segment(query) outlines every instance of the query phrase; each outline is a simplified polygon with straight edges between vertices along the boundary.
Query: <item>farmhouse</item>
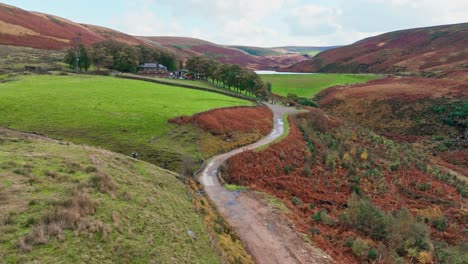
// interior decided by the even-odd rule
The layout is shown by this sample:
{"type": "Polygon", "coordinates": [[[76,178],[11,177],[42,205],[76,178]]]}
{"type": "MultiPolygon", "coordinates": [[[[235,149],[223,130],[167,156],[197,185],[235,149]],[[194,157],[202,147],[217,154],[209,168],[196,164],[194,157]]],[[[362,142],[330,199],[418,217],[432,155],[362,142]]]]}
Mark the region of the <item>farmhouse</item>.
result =
{"type": "Polygon", "coordinates": [[[147,74],[167,73],[167,67],[163,66],[165,65],[160,64],[157,62],[153,63],[145,63],[139,66],[138,69],[138,73],[147,74]]]}

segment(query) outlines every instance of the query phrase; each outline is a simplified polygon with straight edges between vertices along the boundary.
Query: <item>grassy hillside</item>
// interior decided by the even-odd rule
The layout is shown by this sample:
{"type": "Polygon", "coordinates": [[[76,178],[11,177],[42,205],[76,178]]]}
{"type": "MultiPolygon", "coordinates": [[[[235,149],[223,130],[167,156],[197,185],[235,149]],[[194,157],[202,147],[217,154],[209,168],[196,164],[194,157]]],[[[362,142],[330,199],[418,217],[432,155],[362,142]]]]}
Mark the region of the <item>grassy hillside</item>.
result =
{"type": "Polygon", "coordinates": [[[170,173],[155,166],[104,150],[83,146],[71,145],[1,129],[0,134],[0,246],[0,263],[151,263],[218,263],[201,219],[190,200],[185,186],[170,173]]]}
{"type": "Polygon", "coordinates": [[[0,125],[24,131],[33,131],[58,138],[62,138],[77,143],[84,143],[101,147],[128,155],[134,152],[140,153],[142,159],[172,169],[177,169],[181,156],[196,156],[195,131],[189,127],[179,127],[175,130],[166,122],[172,117],[190,115],[215,108],[252,104],[245,101],[217,94],[183,88],[115,78],[78,75],[80,76],[30,76],[20,77],[16,80],[0,84],[0,125]]]}
{"type": "Polygon", "coordinates": [[[260,75],[265,82],[270,82],[272,85],[272,89],[274,93],[285,96],[289,93],[295,94],[301,97],[311,97],[326,88],[337,85],[348,84],[363,83],[380,77],[373,75],[342,74],[306,74],[302,75],[292,74],[275,74],[271,75],[260,75]]]}
{"type": "Polygon", "coordinates": [[[350,45],[322,52],[311,60],[301,62],[283,70],[286,71],[317,72],[358,73],[385,73],[425,73],[438,74],[442,72],[450,72],[460,70],[466,70],[465,66],[468,60],[466,37],[468,33],[468,23],[461,24],[447,25],[432,27],[411,29],[391,32],[362,40],[350,45]]]}
{"type": "Polygon", "coordinates": [[[8,72],[23,71],[25,66],[33,66],[40,67],[46,70],[53,70],[65,68],[66,65],[63,62],[64,52],[59,50],[58,51],[35,49],[34,48],[22,47],[8,46],[0,45],[0,74],[4,71],[8,72]]]}

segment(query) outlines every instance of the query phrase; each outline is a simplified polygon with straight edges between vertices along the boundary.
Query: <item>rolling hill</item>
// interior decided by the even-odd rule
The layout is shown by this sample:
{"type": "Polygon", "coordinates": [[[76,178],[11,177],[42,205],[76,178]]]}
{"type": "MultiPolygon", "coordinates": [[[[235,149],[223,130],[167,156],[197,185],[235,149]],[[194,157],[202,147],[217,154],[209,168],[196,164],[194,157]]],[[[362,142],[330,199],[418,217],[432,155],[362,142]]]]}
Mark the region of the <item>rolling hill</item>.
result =
{"type": "Polygon", "coordinates": [[[254,69],[276,69],[297,63],[306,60],[306,57],[298,53],[283,53],[267,48],[231,46],[225,46],[199,39],[182,37],[157,36],[149,37],[139,36],[138,39],[145,42],[149,45],[166,48],[175,52],[184,59],[193,56],[203,55],[221,62],[235,64],[254,69]]]}
{"type": "Polygon", "coordinates": [[[392,32],[369,38],[359,41],[351,45],[325,51],[310,60],[304,61],[282,70],[285,71],[355,73],[381,73],[422,72],[443,73],[465,70],[468,64],[468,23],[403,30],[392,32]]]}
{"type": "Polygon", "coordinates": [[[323,47],[307,46],[292,46],[276,47],[268,48],[248,46],[230,46],[230,47],[242,50],[246,52],[251,55],[258,56],[272,56],[286,54],[300,54],[306,57],[312,57],[321,52],[327,50],[339,47],[340,46],[327,46],[323,47]]]}
{"type": "Polygon", "coordinates": [[[60,17],[36,12],[30,12],[15,7],[0,3],[0,45],[8,45],[29,47],[43,49],[59,49],[71,46],[71,40],[79,34],[83,43],[88,45],[108,39],[112,39],[134,45],[143,44],[143,42],[131,36],[111,29],[95,26],[76,23],[60,17]]]}
{"type": "Polygon", "coordinates": [[[110,39],[132,45],[146,45],[175,52],[183,60],[191,56],[204,55],[224,63],[231,63],[254,69],[276,69],[289,66],[307,59],[302,53],[276,51],[272,49],[252,47],[251,51],[256,50],[263,50],[254,55],[243,49],[221,45],[198,39],[179,37],[136,37],[112,29],[99,26],[77,23],[57,16],[24,10],[16,7],[0,3],[0,45],[7,45],[50,50],[57,50],[71,46],[73,38],[79,35],[83,43],[87,45],[110,39]]]}

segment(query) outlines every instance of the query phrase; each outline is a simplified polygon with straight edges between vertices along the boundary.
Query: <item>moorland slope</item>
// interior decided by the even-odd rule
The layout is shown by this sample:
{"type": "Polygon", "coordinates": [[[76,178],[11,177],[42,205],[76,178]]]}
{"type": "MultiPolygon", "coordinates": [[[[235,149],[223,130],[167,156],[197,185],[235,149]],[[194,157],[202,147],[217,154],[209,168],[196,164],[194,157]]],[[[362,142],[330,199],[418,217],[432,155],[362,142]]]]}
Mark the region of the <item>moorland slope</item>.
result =
{"type": "Polygon", "coordinates": [[[158,46],[166,48],[175,52],[184,58],[203,55],[209,58],[215,59],[223,63],[237,64],[246,67],[254,69],[277,69],[281,67],[285,67],[307,59],[307,58],[298,53],[285,53],[277,52],[272,49],[259,48],[255,47],[231,47],[217,44],[203,40],[184,37],[173,37],[161,36],[159,37],[137,37],[141,40],[152,46],[158,46]]]}
{"type": "Polygon", "coordinates": [[[44,49],[59,49],[73,45],[71,40],[79,34],[83,43],[88,45],[108,39],[112,39],[118,41],[134,45],[143,44],[143,42],[131,36],[111,29],[95,26],[76,23],[60,17],[36,12],[31,12],[12,6],[0,3],[0,45],[7,45],[20,46],[44,49]]]}
{"type": "MultiPolygon", "coordinates": [[[[73,46],[73,39],[79,35],[83,44],[88,45],[109,39],[133,45],[145,45],[164,50],[169,50],[177,54],[180,59],[184,60],[192,56],[204,55],[224,63],[236,64],[254,69],[276,69],[289,66],[307,59],[303,54],[292,52],[279,52],[273,51],[260,53],[252,55],[242,49],[221,45],[198,39],[179,37],[136,37],[112,29],[99,26],[77,23],[57,16],[24,10],[16,7],[0,3],[0,45],[6,45],[55,50],[73,46]]],[[[253,47],[254,50],[270,50],[259,48],[253,47]]]]}
{"type": "Polygon", "coordinates": [[[251,189],[268,193],[282,200],[292,212],[288,215],[295,224],[295,228],[305,234],[339,263],[364,263],[378,260],[384,263],[410,263],[416,258],[423,263],[462,263],[466,257],[466,235],[463,231],[467,226],[467,212],[464,206],[468,194],[466,183],[430,162],[430,157],[418,147],[398,143],[378,135],[367,129],[347,123],[329,116],[319,109],[313,109],[290,118],[290,133],[285,139],[260,152],[248,150],[231,157],[227,162],[227,168],[224,175],[228,183],[245,186],[251,189]]]}
{"type": "Polygon", "coordinates": [[[322,52],[313,58],[282,70],[286,71],[319,72],[354,73],[388,73],[411,72],[430,72],[434,73],[464,70],[468,62],[468,41],[466,37],[468,33],[468,23],[403,30],[387,33],[362,40],[350,45],[322,52]]]}

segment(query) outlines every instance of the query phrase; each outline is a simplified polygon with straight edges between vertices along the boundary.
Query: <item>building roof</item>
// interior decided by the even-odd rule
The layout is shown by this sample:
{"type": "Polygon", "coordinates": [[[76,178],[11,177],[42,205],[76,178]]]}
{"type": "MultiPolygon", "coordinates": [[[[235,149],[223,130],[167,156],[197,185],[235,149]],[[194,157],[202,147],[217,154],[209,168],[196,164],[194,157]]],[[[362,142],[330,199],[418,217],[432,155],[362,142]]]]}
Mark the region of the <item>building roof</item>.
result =
{"type": "Polygon", "coordinates": [[[145,63],[143,64],[142,64],[138,67],[143,68],[167,68],[163,65],[158,63],[145,63]]]}
{"type": "Polygon", "coordinates": [[[140,67],[145,68],[156,68],[157,66],[157,64],[155,63],[145,63],[141,65],[140,66],[140,67]]]}

